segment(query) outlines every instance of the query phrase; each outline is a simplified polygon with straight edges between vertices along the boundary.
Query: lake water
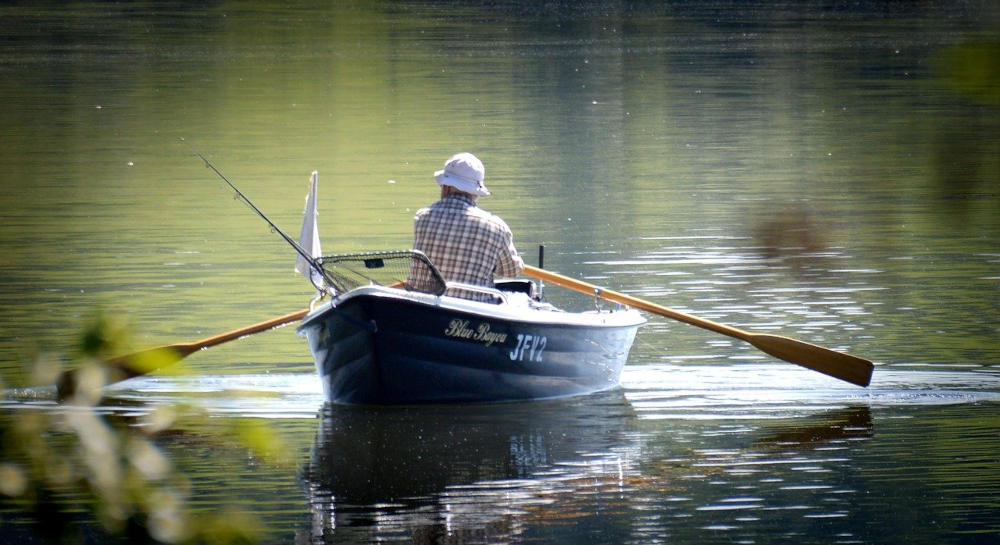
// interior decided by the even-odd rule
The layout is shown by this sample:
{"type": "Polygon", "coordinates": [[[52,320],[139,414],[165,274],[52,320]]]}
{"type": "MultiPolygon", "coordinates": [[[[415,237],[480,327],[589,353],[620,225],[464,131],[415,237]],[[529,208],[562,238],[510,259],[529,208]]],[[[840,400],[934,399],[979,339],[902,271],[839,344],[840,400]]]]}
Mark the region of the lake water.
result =
{"type": "MultiPolygon", "coordinates": [[[[190,505],[199,513],[235,507],[256,516],[264,543],[691,543],[995,543],[1000,527],[1000,155],[1000,6],[992,0],[962,2],[749,3],[745,2],[458,3],[454,2],[221,3],[203,6],[167,2],[0,5],[0,368],[6,385],[23,385],[38,355],[71,353],[85,326],[99,313],[126,320],[133,349],[198,339],[304,308],[313,290],[293,269],[294,253],[193,155],[202,152],[284,230],[297,234],[309,173],[319,170],[320,230],[327,253],[409,247],[414,210],[437,198],[432,174],[452,152],[471,151],[483,159],[492,195],[480,204],[507,219],[529,264],[544,243],[546,268],[742,329],[782,334],[875,360],[873,384],[866,390],[775,360],[739,342],[653,315],[637,337],[618,391],[575,399],[495,406],[378,409],[324,406],[307,347],[288,327],[188,356],[185,375],[151,375],[110,387],[99,415],[128,422],[175,403],[200,409],[214,422],[267,423],[284,439],[286,463],[271,463],[211,439],[215,423],[156,438],[156,443],[190,480],[190,505]]],[[[35,414],[61,414],[47,390],[9,390],[0,417],[6,427],[35,414]]],[[[36,514],[0,507],[0,542],[31,542],[36,514]]],[[[546,298],[564,308],[587,308],[593,301],[548,285],[546,298]]]]}

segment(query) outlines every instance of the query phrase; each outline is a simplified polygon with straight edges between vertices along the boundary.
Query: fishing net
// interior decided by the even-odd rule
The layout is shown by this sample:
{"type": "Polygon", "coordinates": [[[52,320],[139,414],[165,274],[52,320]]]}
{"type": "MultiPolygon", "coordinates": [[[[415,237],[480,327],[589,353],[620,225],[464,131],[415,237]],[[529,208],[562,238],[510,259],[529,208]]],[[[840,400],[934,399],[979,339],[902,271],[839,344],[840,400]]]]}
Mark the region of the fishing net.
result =
{"type": "Polygon", "coordinates": [[[416,250],[398,250],[347,254],[337,254],[320,257],[317,262],[322,268],[327,282],[335,288],[337,292],[342,293],[358,287],[372,284],[403,287],[414,272],[420,271],[426,273],[420,276],[432,278],[431,293],[438,295],[444,293],[446,285],[439,272],[426,255],[416,250]]]}

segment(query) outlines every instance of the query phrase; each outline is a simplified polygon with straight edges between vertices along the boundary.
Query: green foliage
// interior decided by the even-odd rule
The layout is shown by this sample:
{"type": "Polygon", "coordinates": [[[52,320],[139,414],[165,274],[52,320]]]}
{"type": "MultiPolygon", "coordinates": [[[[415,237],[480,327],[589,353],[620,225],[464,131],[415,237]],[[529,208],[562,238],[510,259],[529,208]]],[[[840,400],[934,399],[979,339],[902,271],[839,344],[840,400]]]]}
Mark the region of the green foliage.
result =
{"type": "MultiPolygon", "coordinates": [[[[97,404],[109,373],[102,361],[127,346],[128,328],[105,317],[98,317],[83,331],[75,359],[77,388],[68,404],[25,406],[14,414],[0,415],[0,509],[22,513],[35,522],[32,531],[42,543],[70,543],[82,541],[82,526],[96,523],[110,540],[121,539],[129,543],[222,544],[255,543],[261,527],[251,514],[230,510],[219,513],[197,513],[189,508],[192,485],[156,443],[157,436],[208,420],[207,415],[187,406],[162,405],[137,418],[113,414],[97,404]]],[[[255,422],[222,425],[213,441],[238,444],[269,461],[281,463],[282,444],[267,425],[255,422]]],[[[55,377],[59,372],[50,359],[41,359],[32,370],[36,380],[55,377]]]]}

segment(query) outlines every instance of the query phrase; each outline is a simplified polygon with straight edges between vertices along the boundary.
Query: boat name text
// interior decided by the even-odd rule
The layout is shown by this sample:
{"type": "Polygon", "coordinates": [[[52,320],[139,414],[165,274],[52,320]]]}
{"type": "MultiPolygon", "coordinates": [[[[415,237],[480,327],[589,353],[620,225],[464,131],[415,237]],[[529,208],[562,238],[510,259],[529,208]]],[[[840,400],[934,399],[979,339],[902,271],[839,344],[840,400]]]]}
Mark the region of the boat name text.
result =
{"type": "Polygon", "coordinates": [[[501,344],[505,342],[508,334],[493,332],[488,323],[479,323],[474,329],[468,320],[454,319],[449,324],[444,333],[446,336],[473,340],[481,342],[487,346],[491,346],[495,343],[501,344]]]}

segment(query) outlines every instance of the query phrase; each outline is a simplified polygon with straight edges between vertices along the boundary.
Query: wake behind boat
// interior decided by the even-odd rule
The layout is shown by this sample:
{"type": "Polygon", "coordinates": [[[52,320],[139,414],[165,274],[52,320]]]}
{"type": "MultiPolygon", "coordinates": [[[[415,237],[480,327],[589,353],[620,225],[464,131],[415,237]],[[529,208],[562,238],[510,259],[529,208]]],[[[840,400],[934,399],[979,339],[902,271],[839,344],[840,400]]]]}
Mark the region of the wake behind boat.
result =
{"type": "Polygon", "coordinates": [[[425,255],[414,250],[401,251],[328,256],[317,260],[327,279],[342,289],[331,300],[314,308],[303,320],[297,331],[308,340],[327,400],[336,403],[387,405],[404,404],[491,402],[552,398],[591,393],[616,387],[637,330],[646,321],[637,311],[625,309],[566,313],[539,299],[532,281],[500,282],[495,289],[445,283],[425,255]],[[436,294],[403,290],[411,266],[429,266],[441,285],[436,294]],[[489,293],[496,302],[478,302],[446,294],[457,289],[489,293]]]}

